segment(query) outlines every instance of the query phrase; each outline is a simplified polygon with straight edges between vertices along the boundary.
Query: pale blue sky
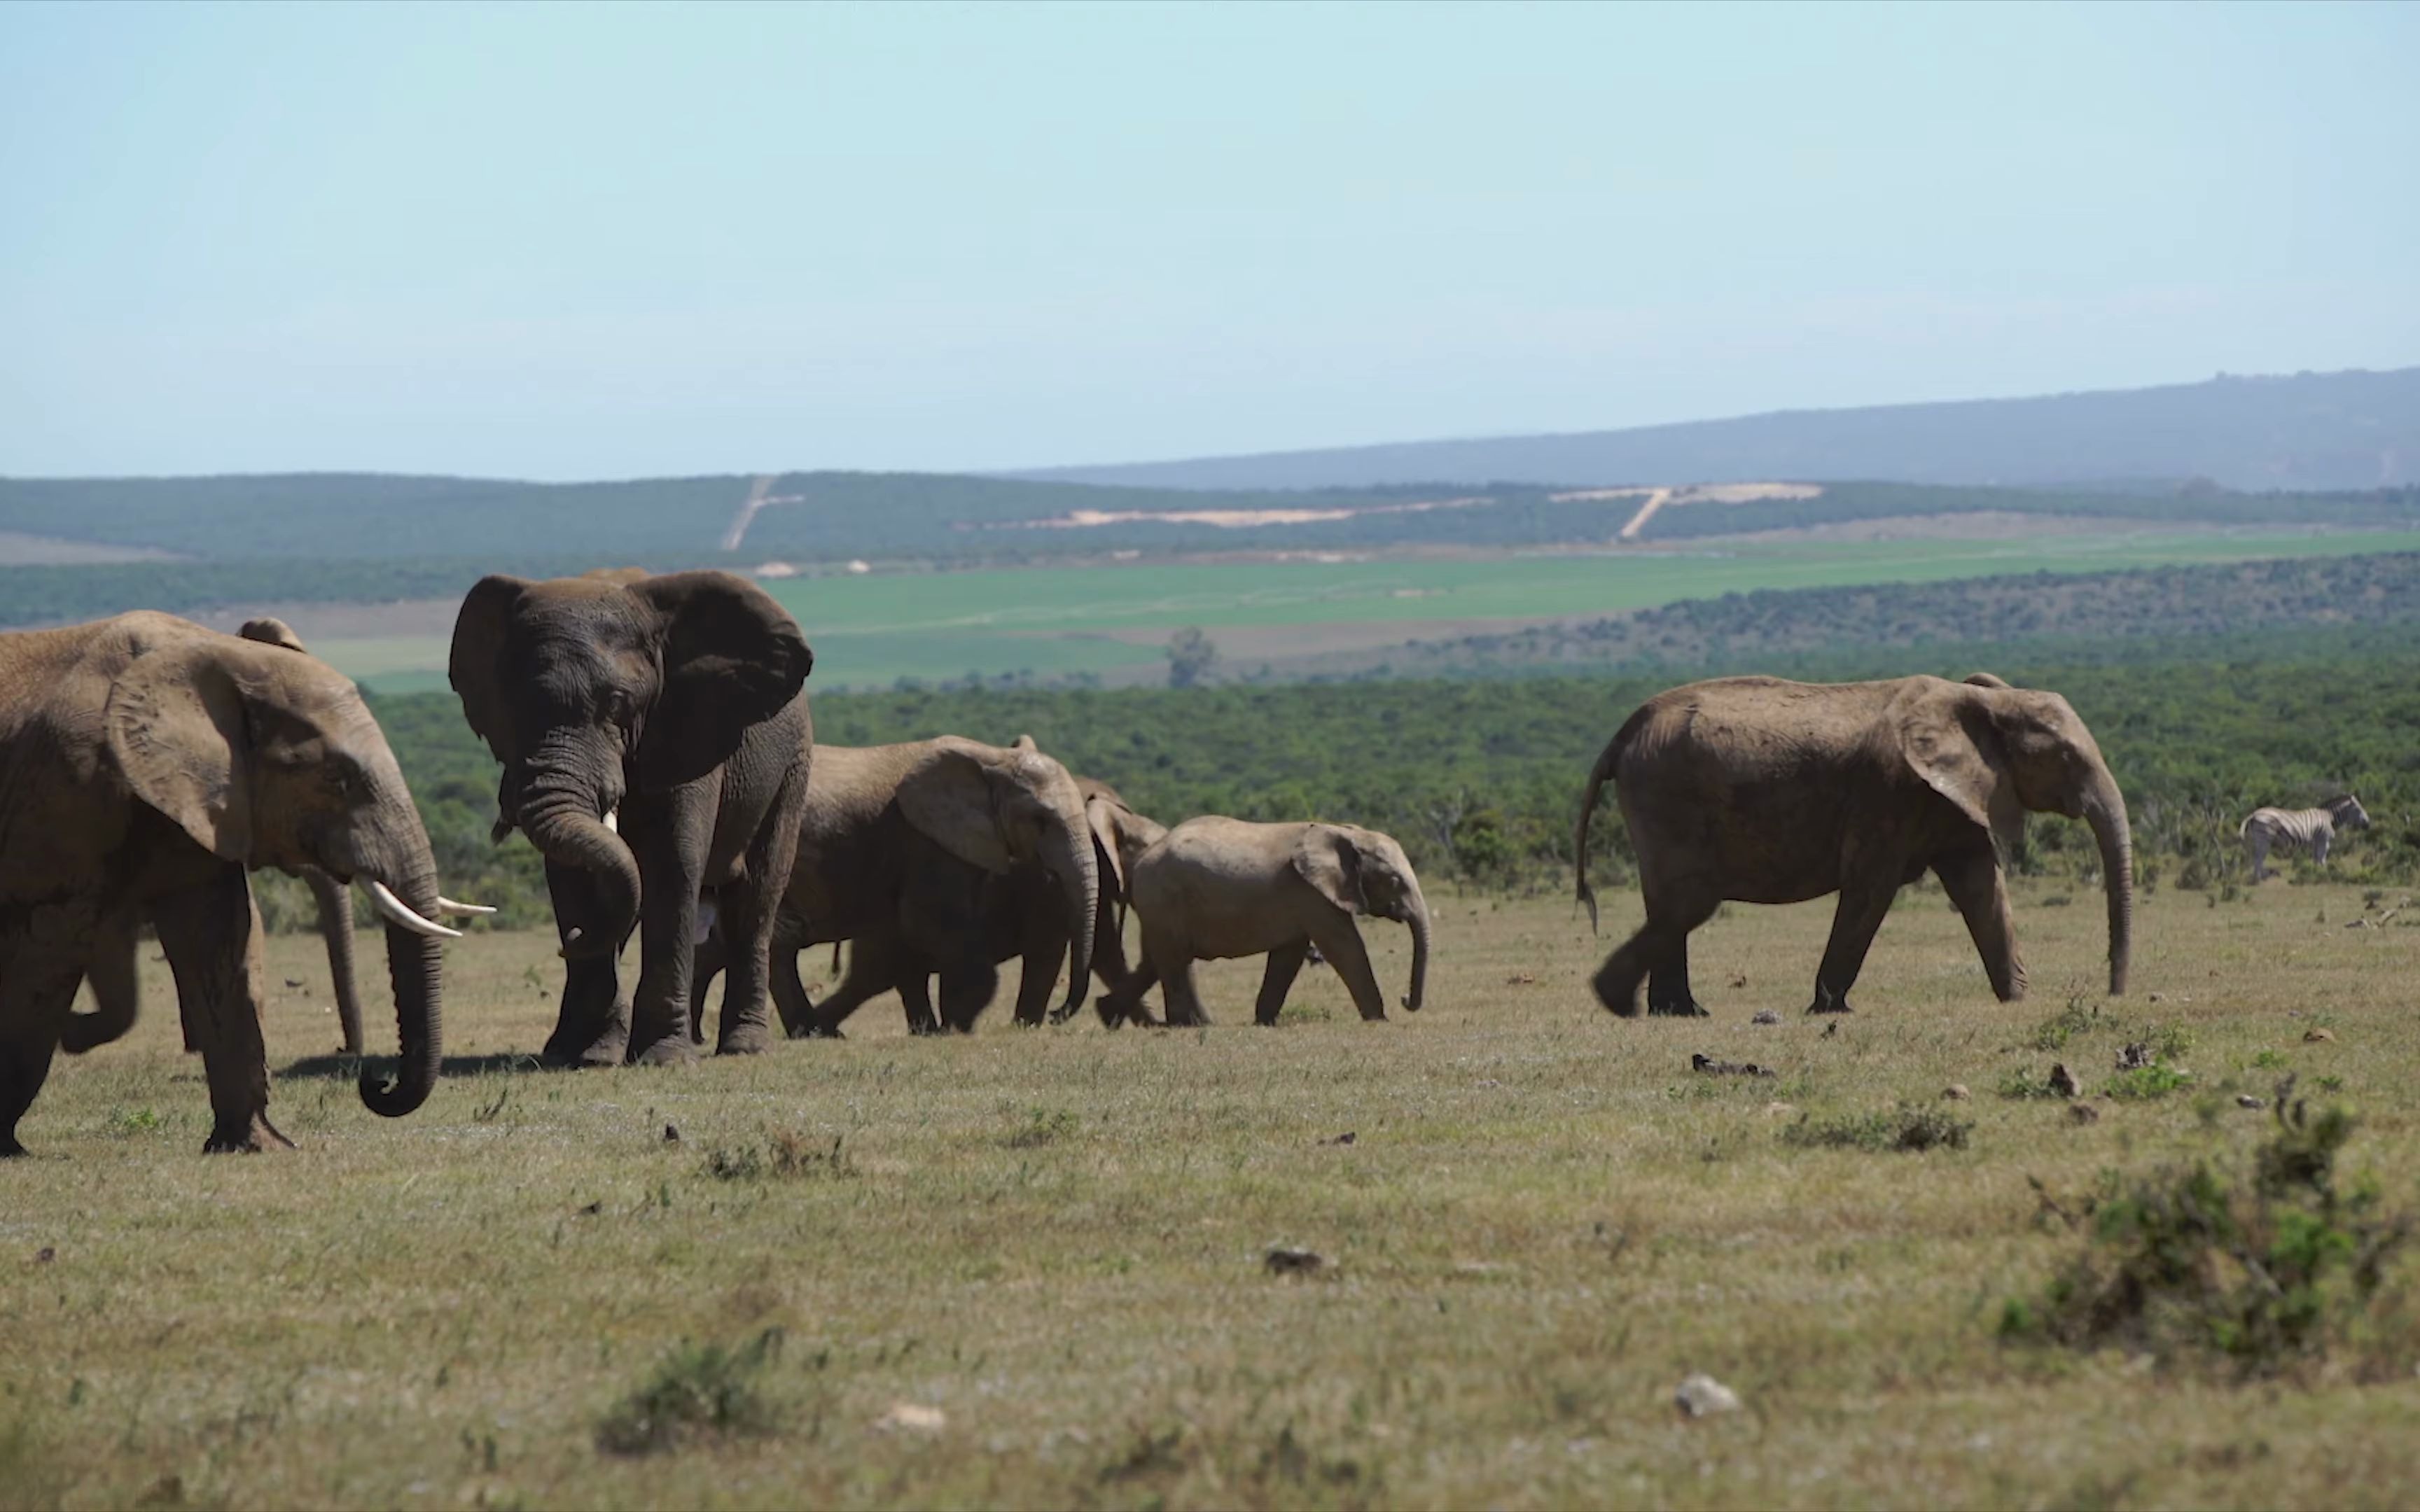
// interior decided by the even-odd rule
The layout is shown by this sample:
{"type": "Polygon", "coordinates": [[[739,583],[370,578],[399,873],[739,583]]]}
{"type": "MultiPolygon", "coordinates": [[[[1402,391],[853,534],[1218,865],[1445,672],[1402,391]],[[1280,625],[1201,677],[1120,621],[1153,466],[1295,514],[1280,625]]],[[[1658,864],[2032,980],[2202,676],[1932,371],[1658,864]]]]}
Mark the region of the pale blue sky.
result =
{"type": "Polygon", "coordinates": [[[21,475],[347,468],[569,478],[830,467],[957,469],[1083,463],[1447,436],[1596,428],[1787,408],[2018,393],[2420,360],[2420,7],[519,7],[0,5],[0,472],[21,475]]]}

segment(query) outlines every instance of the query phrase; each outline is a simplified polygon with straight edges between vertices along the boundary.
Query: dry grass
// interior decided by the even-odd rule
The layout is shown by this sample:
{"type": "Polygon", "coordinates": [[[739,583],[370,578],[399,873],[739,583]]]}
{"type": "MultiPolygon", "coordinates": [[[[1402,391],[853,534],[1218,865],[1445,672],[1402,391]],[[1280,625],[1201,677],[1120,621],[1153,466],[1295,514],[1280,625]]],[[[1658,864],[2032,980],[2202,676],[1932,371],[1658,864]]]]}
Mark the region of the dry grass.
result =
{"type": "MultiPolygon", "coordinates": [[[[1732,910],[1698,937],[1697,980],[1715,1020],[1616,1022],[1593,1007],[1585,978],[1637,906],[1614,900],[1599,943],[1561,905],[1452,901],[1441,919],[1430,1010],[1387,1026],[1358,1024],[1331,973],[1306,973],[1282,1030],[1249,1026],[1256,964],[1217,967],[1205,983],[1219,1027],[1198,1033],[1015,1032],[992,1018],[973,1040],[907,1041],[890,1008],[868,1009],[858,1038],[670,1072],[538,1073],[508,1059],[542,1040],[556,972],[538,935],[473,937],[451,952],[449,1052],[468,1062],[413,1119],[380,1124],[322,1059],[335,1025],[308,993],[283,992],[271,1030],[278,1116],[300,1156],[206,1159],[199,1067],[178,1055],[160,966],[136,1039],[59,1067],[22,1133],[37,1156],[0,1169],[0,1505],[1015,1504],[2353,1505],[2420,1500],[2420,1383],[2326,1374],[2278,1389],[2156,1374],[2129,1360],[2005,1350],[1991,1337],[2002,1298],[2039,1287],[2075,1242],[2037,1228],[2027,1176],[2080,1192],[2100,1169],[2248,1143],[2268,1130],[2227,1088],[2265,1093],[2282,1064],[2340,1087],[2367,1120],[2350,1153],[2409,1207],[2420,1167],[2420,929],[2346,930],[2353,891],[2271,885],[2244,904],[2164,893],[2146,903],[2136,995],[2103,1011],[2187,1031],[2195,1090],[2103,1107],[2086,1127],[2053,1103],[1994,1096],[2004,1078],[2047,1072],[2036,1029],[2099,978],[2099,909],[2020,902],[2036,994],[1999,1007],[1939,894],[1912,894],[1887,924],[1849,1021],[1801,1017],[1828,909],[1732,910]],[[1821,1119],[1935,1103],[1948,1082],[1974,1088],[1967,1148],[1890,1154],[1788,1145],[1776,1100],[1821,1119]],[[630,1403],[701,1402],[659,1454],[608,1453],[599,1428],[630,1403]],[[1694,1369],[1738,1389],[1745,1412],[1683,1423],[1670,1393],[1694,1369]],[[1274,1244],[1308,1246],[1330,1262],[1307,1277],[1273,1277],[1262,1260],[1274,1244]],[[1698,1053],[1778,1067],[1777,1079],[1692,1076],[1698,1053]]],[[[2098,1088],[2126,1034],[2090,1028],[2055,1053],[2098,1088]]],[[[309,939],[278,940],[270,977],[325,983],[309,939]]],[[[1371,928],[1390,989],[1404,976],[1403,933],[1371,928]]]]}

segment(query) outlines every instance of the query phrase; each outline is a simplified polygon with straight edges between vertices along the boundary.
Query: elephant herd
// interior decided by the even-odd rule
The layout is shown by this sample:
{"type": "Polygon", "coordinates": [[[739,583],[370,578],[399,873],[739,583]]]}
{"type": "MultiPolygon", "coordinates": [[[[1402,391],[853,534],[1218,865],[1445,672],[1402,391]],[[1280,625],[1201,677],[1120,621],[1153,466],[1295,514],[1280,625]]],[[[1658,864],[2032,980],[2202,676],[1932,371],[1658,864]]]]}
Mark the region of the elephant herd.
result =
{"type": "MultiPolygon", "coordinates": [[[[816,745],[804,689],[814,658],[793,618],[755,584],[721,572],[608,572],[542,582],[492,575],[471,589],[457,618],[448,671],[468,724],[502,764],[495,839],[519,829],[542,856],[566,975],[546,1058],[560,1065],[665,1064],[699,1054],[709,986],[723,978],[717,1051],[756,1054],[776,1037],[831,1036],[867,1000],[895,992],[913,1031],[970,1030],[1017,958],[1016,1023],[1063,1022],[1098,976],[1105,1024],[1154,1024],[1143,995],[1159,985],[1167,1025],[1206,1025],[1194,962],[1265,955],[1255,1020],[1271,1025],[1313,949],[1335,969],[1365,1020],[1386,1016],[1356,915],[1405,923],[1415,947],[1404,1009],[1421,1006],[1430,957],[1431,916],[1409,859],[1390,837],[1354,825],[1198,817],[1166,828],[1021,738],[1004,748],[952,736],[867,748],[816,745]],[[799,982],[800,950],[847,941],[848,972],[818,1004],[799,982]],[[1121,929],[1127,910],[1138,920],[1141,960],[1128,966],[1121,929]],[[638,974],[626,985],[620,957],[635,933],[638,974]],[[1063,954],[1069,990],[1049,1008],[1063,954]]],[[[351,1003],[349,885],[360,885],[385,924],[401,1057],[391,1081],[365,1068],[359,1092],[373,1112],[399,1118],[427,1100],[442,1061],[442,916],[484,911],[442,896],[429,844],[388,745],[355,688],[271,620],[232,636],[141,610],[85,625],[0,635],[0,1154],[23,1153],[15,1133],[61,1044],[77,1053],[121,1036],[133,1021],[135,932],[150,925],[174,976],[188,1046],[202,1055],[213,1119],[206,1150],[277,1149],[261,1028],[261,927],[247,872],[270,866],[313,879],[339,998],[351,1003]],[[87,979],[98,1009],[71,1011],[87,979]]],[[[2063,700],[1980,676],[1830,686],[1737,677],[1670,690],[1632,715],[1590,774],[1575,835],[1579,897],[1595,912],[1586,875],[1590,810],[1612,780],[1637,855],[1647,919],[1594,979],[1606,1007],[1694,1013],[1685,937],[1725,900],[1787,903],[1838,891],[1840,904],[1809,1011],[1839,1011],[1896,888],[1931,869],[1964,916],[1995,993],[2013,998],[2024,987],[1998,857],[2030,809],[2086,819],[2100,842],[2108,894],[2111,991],[2123,991],[2130,949],[2131,866],[2124,805],[2089,733],[2063,700]]],[[[348,1050],[361,1052],[357,1009],[347,1017],[348,1050]]]]}

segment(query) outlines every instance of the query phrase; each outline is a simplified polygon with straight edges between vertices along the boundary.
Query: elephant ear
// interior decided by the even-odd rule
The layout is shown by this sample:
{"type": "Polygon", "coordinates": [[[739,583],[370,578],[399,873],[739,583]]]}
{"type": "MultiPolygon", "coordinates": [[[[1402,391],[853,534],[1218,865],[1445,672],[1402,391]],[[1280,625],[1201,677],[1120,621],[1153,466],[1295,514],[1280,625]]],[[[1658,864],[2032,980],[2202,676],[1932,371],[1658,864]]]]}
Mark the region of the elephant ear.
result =
{"type": "Polygon", "coordinates": [[[308,655],[307,649],[295,631],[284,620],[271,616],[262,616],[246,622],[238,632],[242,639],[277,646],[296,653],[308,655]]]}
{"type": "Polygon", "coordinates": [[[1094,796],[1086,801],[1085,811],[1095,852],[1096,868],[1119,897],[1126,894],[1126,874],[1121,841],[1123,807],[1104,797],[1094,796]]]}
{"type": "Polygon", "coordinates": [[[1898,702],[1893,707],[1900,753],[1914,774],[1958,807],[1974,823],[1991,832],[2003,849],[2013,847],[2023,837],[2024,812],[2002,746],[1981,697],[1966,690],[1969,685],[1934,685],[1932,689],[1898,702]]]}
{"type": "Polygon", "coordinates": [[[531,584],[524,579],[492,574],[473,586],[458,611],[449,654],[449,682],[460,699],[467,723],[499,761],[510,768],[517,759],[509,707],[504,695],[501,658],[509,624],[522,594],[531,584]]]}
{"type": "Polygon", "coordinates": [[[1336,826],[1315,824],[1307,826],[1294,849],[1292,863],[1295,871],[1327,899],[1350,913],[1366,914],[1368,909],[1360,880],[1360,853],[1348,832],[1336,826]]]}
{"type": "Polygon", "coordinates": [[[169,644],[134,658],[114,681],[102,715],[110,754],[138,798],[171,820],[213,855],[225,860],[248,861],[253,844],[253,819],[248,770],[250,745],[245,702],[231,667],[207,643],[169,644]]]}
{"type": "Polygon", "coordinates": [[[970,752],[944,745],[903,780],[896,793],[901,811],[915,829],[961,860],[993,873],[1006,873],[1016,863],[1002,832],[989,774],[981,761],[970,752]]]}
{"type": "Polygon", "coordinates": [[[644,791],[661,791],[693,780],[729,760],[750,729],[774,716],[797,697],[813,666],[813,655],[793,617],[758,586],[728,573],[695,570],[649,578],[625,589],[660,617],[662,688],[655,707],[648,711],[634,762],[638,784],[644,791]]]}

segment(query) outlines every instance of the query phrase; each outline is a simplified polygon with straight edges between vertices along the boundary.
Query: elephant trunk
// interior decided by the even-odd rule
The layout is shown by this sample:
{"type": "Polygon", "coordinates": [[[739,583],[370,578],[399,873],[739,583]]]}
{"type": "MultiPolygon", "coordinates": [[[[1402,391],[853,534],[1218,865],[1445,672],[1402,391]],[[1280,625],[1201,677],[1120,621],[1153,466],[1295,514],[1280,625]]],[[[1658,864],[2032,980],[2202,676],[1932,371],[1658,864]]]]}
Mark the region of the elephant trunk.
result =
{"type": "Polygon", "coordinates": [[[366,1053],[361,1005],[355,975],[354,923],[350,889],[325,872],[315,867],[304,869],[303,876],[317,899],[320,928],[328,959],[343,1039],[343,1053],[356,1057],[366,1053]]]}
{"type": "Polygon", "coordinates": [[[2106,892],[2109,948],[2110,994],[2117,996],[2125,994],[2131,960],[2133,872],[2130,828],[2124,802],[2114,777],[2102,765],[2087,786],[2081,812],[2092,829],[2099,848],[2106,892]]]}
{"type": "Polygon", "coordinates": [[[1423,1002],[1431,943],[1431,917],[1423,897],[1416,890],[1408,901],[1405,921],[1412,933],[1414,951],[1408,993],[1401,1003],[1407,1011],[1419,1011],[1423,1002]]]}
{"type": "MultiPolygon", "coordinates": [[[[400,1053],[395,1083],[384,1085],[365,1067],[358,1086],[364,1103],[372,1112],[390,1119],[408,1115],[421,1106],[435,1085],[442,1059],[442,974],[440,939],[393,923],[386,928],[387,951],[396,1006],[400,1053]]],[[[391,877],[370,873],[425,918],[437,913],[439,891],[432,855],[414,817],[405,847],[407,860],[391,877]]]]}
{"type": "Polygon", "coordinates": [[[1064,897],[1070,936],[1068,996],[1056,1014],[1061,1021],[1078,1011],[1087,995],[1095,941],[1097,911],[1100,903],[1099,882],[1090,832],[1079,810],[1071,823],[1051,827],[1042,842],[1042,861],[1061,885],[1064,897]]]}
{"type": "Polygon", "coordinates": [[[566,960],[615,955],[638,921],[641,903],[640,874],[634,856],[618,833],[600,819],[594,793],[582,787],[534,782],[524,792],[516,815],[520,827],[535,848],[550,861],[596,872],[602,880],[600,890],[606,909],[592,935],[574,931],[564,936],[561,952],[566,960]]]}

